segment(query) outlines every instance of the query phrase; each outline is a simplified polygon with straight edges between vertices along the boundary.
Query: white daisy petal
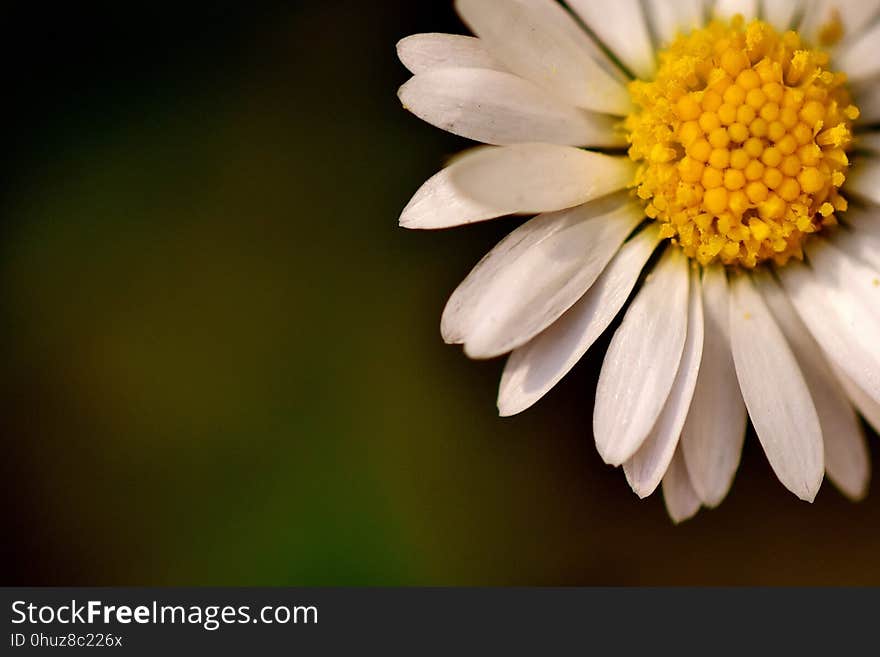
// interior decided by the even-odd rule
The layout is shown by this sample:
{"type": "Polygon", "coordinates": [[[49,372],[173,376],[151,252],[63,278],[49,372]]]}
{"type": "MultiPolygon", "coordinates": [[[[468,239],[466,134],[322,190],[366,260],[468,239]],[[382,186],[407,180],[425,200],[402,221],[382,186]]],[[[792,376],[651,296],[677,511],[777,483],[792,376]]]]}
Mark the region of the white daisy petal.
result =
{"type": "Polygon", "coordinates": [[[785,31],[791,28],[795,21],[798,4],[796,0],[763,0],[763,15],[765,20],[778,30],[785,31]]]}
{"type": "Polygon", "coordinates": [[[503,214],[533,214],[567,209],[624,188],[632,181],[635,173],[634,163],[626,156],[611,156],[564,146],[545,144],[519,144],[505,147],[485,147],[474,149],[457,160],[450,168],[450,175],[453,185],[465,197],[494,208],[504,208],[503,214]]]}
{"type": "Polygon", "coordinates": [[[870,229],[866,228],[870,226],[869,222],[864,222],[866,229],[861,228],[852,221],[859,221],[856,217],[860,212],[854,208],[846,212],[848,222],[854,229],[845,231],[841,229],[834,237],[834,246],[840,249],[853,258],[860,260],[876,270],[880,271],[880,221],[870,229]]]}
{"type": "Polygon", "coordinates": [[[704,20],[704,8],[702,0],[645,0],[646,13],[650,26],[660,45],[665,46],[672,42],[677,35],[703,26],[704,20]]]}
{"type": "Polygon", "coordinates": [[[444,336],[452,335],[463,340],[466,353],[473,358],[491,358],[508,352],[523,345],[549,326],[576,302],[594,282],[631,232],[644,218],[643,209],[629,197],[626,191],[566,211],[542,215],[526,223],[507,237],[475,268],[449,300],[441,324],[444,336]]]}
{"type": "Polygon", "coordinates": [[[859,85],[853,85],[851,90],[858,106],[860,113],[856,123],[861,126],[871,125],[880,121],[880,85],[867,83],[859,85]]]}
{"type": "Polygon", "coordinates": [[[873,131],[866,133],[859,133],[854,136],[855,138],[854,144],[858,149],[870,151],[872,157],[876,157],[880,152],[880,131],[873,131]]]}
{"type": "Polygon", "coordinates": [[[771,466],[783,485],[804,501],[812,501],[819,490],[824,472],[822,434],[817,414],[806,383],[786,340],[748,276],[739,274],[731,284],[731,342],[737,376],[748,411],[771,466]]]}
{"type": "Polygon", "coordinates": [[[581,25],[573,18],[571,13],[560,3],[556,1],[547,2],[547,0],[513,0],[525,4],[530,5],[536,10],[542,12],[544,20],[551,21],[555,27],[570,37],[575,44],[600,65],[602,69],[614,79],[625,86],[630,80],[617,65],[612,61],[595,40],[587,35],[581,25]]]}
{"type": "Polygon", "coordinates": [[[878,328],[875,321],[864,308],[857,296],[852,295],[845,282],[837,281],[834,276],[823,271],[822,275],[801,263],[791,262],[779,271],[781,281],[793,305],[813,336],[833,363],[871,397],[880,402],[880,344],[876,339],[878,328]]]}
{"type": "Polygon", "coordinates": [[[816,41],[822,29],[838,18],[841,20],[845,38],[843,43],[861,33],[877,14],[880,7],[880,0],[813,0],[804,5],[805,9],[799,32],[810,41],[816,41]]]}
{"type": "Polygon", "coordinates": [[[880,23],[875,23],[873,26],[863,32],[855,39],[843,41],[835,57],[835,67],[846,73],[849,79],[855,82],[866,80],[880,73],[880,23]]]}
{"type": "Polygon", "coordinates": [[[880,348],[880,309],[880,269],[852,257],[824,238],[816,237],[810,241],[806,248],[811,267],[820,279],[834,285],[845,285],[850,292],[857,296],[860,306],[869,311],[873,320],[869,325],[878,330],[872,335],[880,348]]]}
{"type": "Polygon", "coordinates": [[[870,475],[870,465],[866,441],[857,417],[840,383],[826,360],[820,348],[800,319],[784,292],[772,276],[764,272],[755,277],[758,286],[795,356],[811,394],[819,419],[823,437],[825,466],[828,476],[837,487],[849,497],[858,500],[865,496],[870,475]]]}
{"type": "Polygon", "coordinates": [[[867,236],[873,239],[880,239],[880,208],[876,208],[872,206],[865,208],[850,206],[848,210],[841,216],[847,226],[860,237],[867,236]]]}
{"type": "Polygon", "coordinates": [[[624,463],[623,468],[628,481],[636,494],[641,498],[651,495],[660,483],[674,455],[693,396],[702,357],[704,337],[703,308],[699,276],[696,270],[692,270],[689,298],[687,334],[679,369],[664,408],[652,430],[634,456],[624,463]]]}
{"type": "Polygon", "coordinates": [[[451,68],[475,68],[505,71],[505,67],[492,56],[478,38],[461,35],[437,33],[414,34],[401,40],[397,45],[398,57],[405,67],[415,75],[438,69],[451,68]]]}
{"type": "Polygon", "coordinates": [[[581,107],[610,114],[625,115],[632,107],[627,89],[600,65],[590,54],[587,44],[589,37],[581,31],[581,38],[563,23],[567,20],[576,29],[576,22],[553,0],[456,0],[456,6],[459,13],[472,30],[482,39],[489,51],[511,71],[534,82],[563,99],[581,107]]]}
{"type": "Polygon", "coordinates": [[[610,3],[601,3],[594,0],[569,0],[568,4],[597,36],[637,77],[648,79],[654,74],[656,67],[653,47],[642,7],[639,0],[616,0],[610,3]]]}
{"type": "Polygon", "coordinates": [[[797,3],[800,14],[795,16],[795,24],[792,29],[807,37],[814,44],[821,26],[829,24],[829,13],[826,6],[830,0],[799,0],[797,3]]]}
{"type": "Polygon", "coordinates": [[[474,223],[495,218],[509,214],[508,210],[491,206],[468,198],[455,189],[450,176],[450,169],[446,167],[423,184],[403,211],[399,221],[401,226],[410,229],[437,229],[474,223]]]}
{"type": "Polygon", "coordinates": [[[848,173],[845,188],[847,192],[854,193],[860,197],[875,204],[880,204],[880,157],[873,156],[860,159],[856,166],[848,173]]]}
{"type": "Polygon", "coordinates": [[[620,465],[637,451],[655,424],[668,398],[680,364],[686,338],[689,288],[688,263],[680,249],[670,248],[665,253],[638,293],[613,338],[603,363],[597,388],[593,424],[597,449],[607,464],[620,465]]]}
{"type": "Polygon", "coordinates": [[[880,433],[880,403],[872,399],[858,386],[841,371],[836,370],[837,377],[847,394],[853,404],[868,423],[876,432],[880,433]]]}
{"type": "Polygon", "coordinates": [[[682,433],[681,446],[693,486],[703,504],[713,508],[720,504],[729,491],[739,464],[746,431],[747,414],[736,376],[730,344],[729,311],[729,295],[725,271],[720,265],[705,270],[702,286],[704,307],[705,337],[703,356],[693,401],[682,433]]]}
{"type": "Polygon", "coordinates": [[[690,480],[681,449],[679,448],[676,452],[662,481],[662,489],[667,512],[672,520],[677,524],[692,518],[700,510],[700,500],[695,491],[690,480]]]}
{"type": "Polygon", "coordinates": [[[416,75],[400,88],[399,97],[404,106],[426,122],[457,135],[484,143],[500,145],[528,142],[543,142],[563,145],[612,147],[625,145],[624,135],[615,129],[616,119],[582,110],[555,98],[533,83],[509,73],[473,68],[447,68],[416,75]]]}
{"type": "Polygon", "coordinates": [[[830,0],[833,7],[838,11],[840,18],[844,25],[845,32],[845,36],[850,37],[860,34],[864,29],[878,19],[878,15],[880,15],[880,0],[830,0]]]}
{"type": "Polygon", "coordinates": [[[845,224],[853,230],[859,236],[868,236],[873,239],[880,239],[880,209],[872,206],[865,208],[856,207],[851,205],[847,211],[841,216],[845,224]]]}
{"type": "Polygon", "coordinates": [[[803,3],[803,11],[799,22],[795,29],[811,41],[815,42],[822,26],[829,24],[833,17],[832,11],[829,6],[830,0],[809,0],[803,3]]]}
{"type": "Polygon", "coordinates": [[[719,18],[726,19],[730,19],[737,14],[741,14],[747,20],[751,20],[758,17],[758,0],[717,0],[714,9],[714,15],[719,18]]]}
{"type": "Polygon", "coordinates": [[[629,82],[629,78],[616,63],[612,61],[608,55],[593,38],[588,35],[569,10],[558,1],[536,0],[512,0],[531,7],[533,11],[539,11],[542,15],[542,20],[551,23],[555,29],[567,35],[582,52],[591,58],[613,79],[624,85],[629,82]]]}
{"type": "Polygon", "coordinates": [[[625,244],[584,296],[551,326],[524,346],[514,351],[508,360],[501,379],[498,398],[498,407],[501,416],[511,416],[526,410],[540,399],[568,373],[606,329],[623,306],[635,285],[641,271],[659,242],[659,229],[652,224],[625,244]]]}

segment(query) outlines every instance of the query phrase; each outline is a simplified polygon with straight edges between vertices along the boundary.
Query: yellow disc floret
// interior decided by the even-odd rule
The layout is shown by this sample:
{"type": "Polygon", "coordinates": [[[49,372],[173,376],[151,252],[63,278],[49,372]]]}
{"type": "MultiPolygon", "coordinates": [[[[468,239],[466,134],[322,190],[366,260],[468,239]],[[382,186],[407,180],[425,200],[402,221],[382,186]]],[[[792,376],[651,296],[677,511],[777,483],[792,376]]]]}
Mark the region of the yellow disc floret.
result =
{"type": "Polygon", "coordinates": [[[640,164],[634,185],[648,216],[662,224],[661,233],[681,246],[687,255],[705,265],[715,261],[752,268],[769,259],[782,266],[792,257],[803,258],[803,243],[807,236],[837,222],[834,213],[846,210],[847,202],[839,193],[849,165],[846,153],[852,139],[852,123],[858,116],[858,109],[851,103],[844,74],[828,71],[829,55],[806,47],[796,32],[779,33],[761,20],[745,24],[740,16],[729,22],[714,21],[705,28],[680,37],[661,56],[655,81],[635,81],[629,86],[636,110],[626,120],[631,158],[640,164]]]}

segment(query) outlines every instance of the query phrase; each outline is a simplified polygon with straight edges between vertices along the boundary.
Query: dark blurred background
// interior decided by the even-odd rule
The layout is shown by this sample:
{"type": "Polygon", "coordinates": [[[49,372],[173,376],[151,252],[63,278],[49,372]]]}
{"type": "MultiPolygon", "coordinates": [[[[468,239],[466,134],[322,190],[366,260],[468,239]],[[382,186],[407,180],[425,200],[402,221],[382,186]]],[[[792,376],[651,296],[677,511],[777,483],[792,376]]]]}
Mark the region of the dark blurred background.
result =
{"type": "Polygon", "coordinates": [[[658,495],[639,503],[621,473],[603,465],[593,446],[590,428],[595,380],[607,338],[538,406],[515,419],[497,419],[494,402],[502,361],[474,363],[440,340],[438,322],[446,297],[482,254],[510,229],[510,220],[435,233],[407,232],[397,227],[397,215],[420,184],[466,143],[419,122],[400,108],[395,92],[408,76],[395,57],[395,41],[415,31],[464,31],[448,2],[318,0],[298,3],[102,4],[69,3],[53,9],[24,2],[3,7],[4,145],[0,202],[0,296],[4,584],[451,585],[512,584],[880,584],[880,494],[853,506],[827,483],[813,506],[799,502],[776,481],[752,435],[733,492],[721,508],[674,528],[658,495]]]}

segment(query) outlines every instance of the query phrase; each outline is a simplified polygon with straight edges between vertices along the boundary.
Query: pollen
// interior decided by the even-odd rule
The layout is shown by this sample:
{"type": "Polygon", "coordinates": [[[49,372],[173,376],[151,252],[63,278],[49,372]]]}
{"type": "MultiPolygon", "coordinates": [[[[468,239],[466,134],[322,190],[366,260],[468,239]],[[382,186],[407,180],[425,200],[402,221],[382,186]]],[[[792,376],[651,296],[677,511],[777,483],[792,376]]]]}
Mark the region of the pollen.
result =
{"type": "Polygon", "coordinates": [[[758,19],[747,24],[739,15],[730,21],[714,21],[706,27],[678,37],[659,57],[658,73],[653,81],[635,80],[629,87],[635,109],[625,120],[630,158],[639,164],[633,186],[649,217],[661,224],[661,234],[680,246],[689,257],[704,265],[714,262],[750,268],[769,261],[782,266],[792,258],[802,259],[805,239],[836,222],[835,213],[846,211],[847,203],[839,191],[847,176],[853,121],[860,115],[847,90],[845,75],[829,70],[829,55],[808,46],[796,32],[781,33],[758,19]]]}

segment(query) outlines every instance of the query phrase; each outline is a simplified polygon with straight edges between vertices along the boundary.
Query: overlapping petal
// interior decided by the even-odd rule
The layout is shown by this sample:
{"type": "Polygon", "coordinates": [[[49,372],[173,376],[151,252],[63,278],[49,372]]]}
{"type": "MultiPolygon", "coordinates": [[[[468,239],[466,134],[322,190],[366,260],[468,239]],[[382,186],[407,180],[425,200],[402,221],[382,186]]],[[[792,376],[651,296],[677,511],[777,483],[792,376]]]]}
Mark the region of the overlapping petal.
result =
{"type": "Polygon", "coordinates": [[[859,35],[866,27],[870,25],[880,10],[880,0],[811,0],[807,2],[798,3],[803,11],[802,20],[798,29],[805,37],[814,42],[820,41],[823,30],[839,21],[843,36],[841,43],[846,43],[859,35]]]}
{"type": "Polygon", "coordinates": [[[747,414],[737,379],[730,345],[729,296],[726,273],[720,265],[705,270],[702,287],[705,328],[703,357],[694,396],[682,434],[681,447],[693,486],[703,504],[710,507],[719,505],[730,489],[739,463],[746,430],[747,414]]]}
{"type": "Polygon", "coordinates": [[[624,115],[632,108],[629,95],[622,83],[600,65],[590,51],[587,36],[554,0],[456,0],[456,6],[460,15],[477,36],[481,38],[490,52],[512,72],[536,83],[551,93],[577,106],[609,114],[624,115]]]}
{"type": "Polygon", "coordinates": [[[790,263],[779,272],[781,282],[801,318],[832,363],[871,398],[880,401],[880,343],[877,339],[880,328],[860,301],[834,273],[824,270],[821,274],[801,263],[790,263]]]}
{"type": "Polygon", "coordinates": [[[700,500],[691,482],[681,448],[678,448],[662,481],[662,488],[666,509],[671,519],[677,524],[692,518],[700,509],[700,500]]]}
{"type": "Polygon", "coordinates": [[[680,33],[701,27],[704,23],[705,9],[702,0],[644,0],[649,23],[660,46],[667,46],[680,33]]]}
{"type": "Polygon", "coordinates": [[[759,439],[772,468],[783,485],[804,501],[812,501],[819,490],[824,475],[824,461],[821,426],[809,390],[796,360],[785,338],[762,298],[747,275],[738,275],[731,284],[731,344],[737,376],[745,403],[759,439]]]}
{"type": "Polygon", "coordinates": [[[460,194],[481,204],[504,209],[504,214],[534,214],[561,210],[573,207],[624,188],[633,180],[634,163],[625,156],[611,156],[564,146],[536,143],[497,147],[485,147],[474,149],[461,157],[450,167],[450,179],[460,194]]]}
{"type": "Polygon", "coordinates": [[[609,116],[592,113],[555,98],[533,83],[509,73],[477,68],[442,68],[419,74],[410,79],[398,92],[404,106],[426,122],[454,134],[487,144],[504,145],[528,142],[540,142],[576,146],[619,147],[626,143],[624,136],[614,125],[618,122],[609,116]]]}
{"type": "Polygon", "coordinates": [[[512,353],[504,369],[499,390],[498,407],[502,416],[509,416],[522,412],[534,404],[564,377],[608,327],[621,309],[635,286],[641,272],[659,242],[659,228],[650,226],[626,243],[601,275],[582,298],[550,327],[525,345],[512,353]]]}
{"type": "Polygon", "coordinates": [[[624,192],[604,198],[566,211],[542,215],[526,223],[509,235],[481,261],[453,294],[446,307],[441,322],[442,335],[449,342],[462,342],[469,356],[487,358],[506,353],[523,345],[553,323],[580,298],[598,277],[628,235],[643,218],[642,210],[624,192]]]}
{"type": "Polygon", "coordinates": [[[880,403],[872,399],[866,394],[842,372],[837,371],[837,376],[848,396],[851,401],[875,432],[880,433],[880,403]]]}
{"type": "Polygon", "coordinates": [[[643,499],[654,492],[665,474],[674,455],[693,397],[702,358],[704,339],[704,328],[703,307],[699,275],[694,269],[690,276],[691,280],[687,314],[687,335],[678,372],[662,412],[653,428],[639,449],[623,466],[628,481],[636,494],[643,499]]]}
{"type": "Polygon", "coordinates": [[[656,66],[655,56],[644,12],[639,0],[616,0],[610,3],[603,3],[592,0],[569,0],[570,7],[583,19],[585,23],[597,36],[638,78],[647,79],[655,72],[656,66]]]}
{"type": "Polygon", "coordinates": [[[869,457],[865,438],[858,419],[841,385],[818,345],[802,322],[779,284],[767,273],[756,275],[756,281],[773,315],[784,334],[802,371],[818,415],[822,431],[826,472],[835,485],[851,498],[858,500],[865,496],[870,475],[869,457]]]}
{"type": "Polygon", "coordinates": [[[593,425],[597,449],[607,464],[620,465],[634,455],[655,425],[671,392],[681,361],[687,334],[689,283],[687,258],[677,249],[668,249],[639,291],[612,340],[604,361],[597,387],[593,425]]]}

